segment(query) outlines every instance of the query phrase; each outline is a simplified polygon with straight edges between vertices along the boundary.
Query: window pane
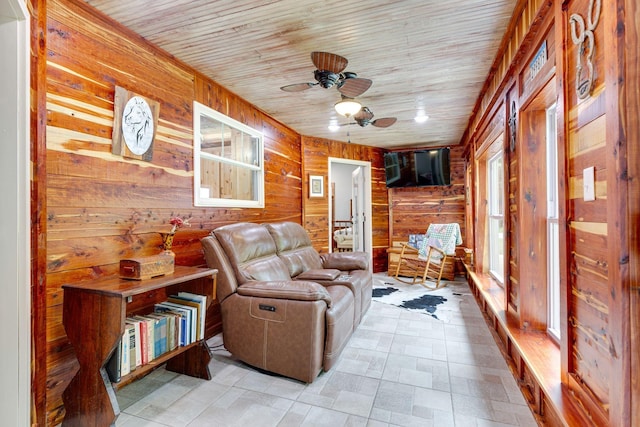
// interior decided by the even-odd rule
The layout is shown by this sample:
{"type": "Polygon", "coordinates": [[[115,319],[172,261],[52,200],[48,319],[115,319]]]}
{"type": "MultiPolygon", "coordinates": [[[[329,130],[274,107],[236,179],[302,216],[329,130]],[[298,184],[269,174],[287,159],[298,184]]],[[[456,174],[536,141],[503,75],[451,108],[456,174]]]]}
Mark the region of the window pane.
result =
{"type": "Polygon", "coordinates": [[[258,181],[258,171],[248,169],[239,165],[228,163],[223,163],[209,159],[202,159],[201,178],[200,186],[202,191],[201,194],[211,198],[244,200],[245,201],[255,200],[256,192],[256,184],[258,181]]]}
{"type": "Polygon", "coordinates": [[[560,338],[560,274],[559,263],[560,259],[559,246],[559,228],[557,220],[550,220],[548,223],[548,298],[549,302],[548,309],[548,331],[558,339],[560,338]]]}
{"type": "Polygon", "coordinates": [[[200,120],[201,128],[200,135],[201,151],[219,156],[223,156],[222,148],[224,143],[223,124],[204,115],[200,115],[200,120]]]}
{"type": "Polygon", "coordinates": [[[490,215],[502,215],[504,211],[503,195],[504,193],[503,166],[503,160],[501,155],[491,159],[489,164],[490,172],[490,215]]]}
{"type": "Polygon", "coordinates": [[[194,101],[194,134],[199,137],[194,138],[194,177],[195,205],[200,206],[264,207],[263,137],[261,133],[194,101]]]}
{"type": "Polygon", "coordinates": [[[504,281],[504,253],[505,249],[504,234],[504,221],[503,217],[504,207],[504,182],[503,159],[502,154],[498,153],[488,161],[488,187],[489,227],[489,272],[501,285],[504,281]]]}
{"type": "Polygon", "coordinates": [[[547,328],[550,334],[560,340],[560,271],[559,266],[560,258],[558,218],[559,214],[558,191],[558,151],[556,121],[556,106],[553,105],[546,110],[546,147],[547,157],[546,170],[547,192],[547,292],[547,328]]]}
{"type": "Polygon", "coordinates": [[[500,283],[504,282],[504,221],[500,218],[490,218],[490,231],[489,229],[490,237],[490,272],[500,283]]]}

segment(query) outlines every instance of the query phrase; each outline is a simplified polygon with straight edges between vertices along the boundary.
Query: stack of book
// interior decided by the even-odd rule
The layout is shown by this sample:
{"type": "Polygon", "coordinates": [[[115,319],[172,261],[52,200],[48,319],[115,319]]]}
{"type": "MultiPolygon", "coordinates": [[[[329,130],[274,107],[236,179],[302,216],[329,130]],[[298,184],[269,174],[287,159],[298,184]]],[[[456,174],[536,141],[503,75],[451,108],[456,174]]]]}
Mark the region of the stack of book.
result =
{"type": "Polygon", "coordinates": [[[138,367],[151,362],[165,353],[172,351],[179,347],[189,345],[200,340],[204,339],[206,312],[206,296],[187,292],[180,292],[176,295],[173,295],[163,302],[155,304],[153,313],[131,316],[126,318],[124,332],[120,341],[114,350],[106,366],[107,372],[112,382],[119,382],[123,376],[129,374],[138,367]]]}

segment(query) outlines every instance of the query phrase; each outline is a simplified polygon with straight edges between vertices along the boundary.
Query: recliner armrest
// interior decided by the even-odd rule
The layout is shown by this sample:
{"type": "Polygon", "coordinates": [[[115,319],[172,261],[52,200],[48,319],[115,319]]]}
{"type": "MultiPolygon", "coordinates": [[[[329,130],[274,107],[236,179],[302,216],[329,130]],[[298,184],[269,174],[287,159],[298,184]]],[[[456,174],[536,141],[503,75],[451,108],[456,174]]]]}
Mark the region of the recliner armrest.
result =
{"type": "Polygon", "coordinates": [[[341,271],[337,269],[312,269],[304,272],[294,278],[297,280],[308,281],[316,282],[314,281],[328,281],[335,280],[341,273],[341,271]]]}
{"type": "Polygon", "coordinates": [[[286,299],[302,301],[317,301],[321,300],[325,301],[328,307],[331,307],[332,302],[329,294],[323,286],[315,282],[301,281],[250,281],[238,287],[237,292],[239,295],[256,297],[280,299],[286,299]]]}
{"type": "Polygon", "coordinates": [[[328,269],[337,269],[342,271],[357,270],[368,270],[368,253],[357,251],[355,252],[342,252],[324,253],[320,255],[323,264],[323,268],[328,269]]]}

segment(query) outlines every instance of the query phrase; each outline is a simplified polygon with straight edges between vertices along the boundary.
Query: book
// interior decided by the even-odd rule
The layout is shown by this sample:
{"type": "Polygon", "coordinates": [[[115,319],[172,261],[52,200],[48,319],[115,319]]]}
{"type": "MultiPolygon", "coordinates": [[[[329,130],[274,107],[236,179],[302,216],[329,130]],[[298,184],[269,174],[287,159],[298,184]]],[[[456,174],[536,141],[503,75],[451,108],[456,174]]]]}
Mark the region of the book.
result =
{"type": "Polygon", "coordinates": [[[120,358],[120,377],[124,376],[130,373],[130,359],[129,361],[130,353],[130,344],[129,329],[125,326],[123,334],[120,343],[121,347],[120,358]]]}
{"type": "Polygon", "coordinates": [[[179,315],[174,312],[167,312],[162,314],[167,317],[167,350],[171,351],[178,347],[178,339],[179,331],[178,333],[179,325],[179,315]]]}
{"type": "Polygon", "coordinates": [[[167,352],[168,345],[167,344],[167,317],[159,313],[150,313],[147,317],[154,319],[154,357],[158,357],[163,354],[167,352]]]}
{"type": "Polygon", "coordinates": [[[149,361],[153,361],[159,355],[156,350],[158,343],[157,345],[156,335],[159,335],[158,325],[157,319],[154,318],[147,315],[144,316],[147,320],[147,325],[149,344],[148,348],[149,354],[149,361]]]}
{"type": "Polygon", "coordinates": [[[135,355],[136,347],[135,324],[125,321],[125,329],[128,333],[129,344],[128,342],[129,354],[128,358],[129,362],[129,372],[136,370],[136,364],[135,355]]]}
{"type": "Polygon", "coordinates": [[[131,362],[132,370],[141,365],[142,365],[142,353],[141,330],[141,321],[133,317],[126,317],[125,322],[132,325],[134,329],[133,345],[134,346],[131,358],[131,362]]]}
{"type": "Polygon", "coordinates": [[[173,295],[168,298],[167,302],[178,304],[195,309],[192,312],[192,320],[190,324],[191,328],[191,343],[204,338],[200,336],[201,324],[201,307],[200,303],[183,298],[178,297],[177,295],[173,295]]]}
{"type": "Polygon", "coordinates": [[[121,379],[121,369],[120,371],[121,363],[121,351],[122,349],[121,340],[119,340],[105,366],[106,371],[111,382],[118,383],[121,379]]]}
{"type": "Polygon", "coordinates": [[[186,312],[186,318],[185,327],[184,331],[186,336],[185,339],[185,345],[191,344],[196,341],[196,336],[195,331],[197,315],[197,308],[178,303],[173,303],[169,301],[166,301],[166,304],[173,304],[186,312]]]}
{"type": "Polygon", "coordinates": [[[183,313],[184,319],[183,328],[181,328],[181,332],[183,337],[183,345],[188,345],[195,341],[195,333],[192,333],[193,327],[196,323],[191,320],[196,318],[197,309],[183,304],[166,301],[161,303],[156,304],[156,307],[163,307],[183,313]]]}
{"type": "Polygon", "coordinates": [[[178,297],[186,299],[192,301],[200,303],[200,326],[199,339],[204,339],[205,335],[206,318],[207,302],[207,296],[205,295],[182,291],[178,293],[178,297]]]}
{"type": "Polygon", "coordinates": [[[153,319],[150,319],[146,316],[139,315],[133,317],[141,321],[141,330],[142,352],[141,356],[142,364],[146,364],[150,362],[154,359],[153,355],[154,331],[153,319]]]}
{"type": "Polygon", "coordinates": [[[153,315],[162,319],[165,319],[166,325],[166,346],[165,351],[171,351],[175,349],[178,345],[176,339],[178,334],[176,330],[176,319],[179,315],[175,312],[171,311],[166,311],[158,310],[154,307],[154,313],[153,315]]]}

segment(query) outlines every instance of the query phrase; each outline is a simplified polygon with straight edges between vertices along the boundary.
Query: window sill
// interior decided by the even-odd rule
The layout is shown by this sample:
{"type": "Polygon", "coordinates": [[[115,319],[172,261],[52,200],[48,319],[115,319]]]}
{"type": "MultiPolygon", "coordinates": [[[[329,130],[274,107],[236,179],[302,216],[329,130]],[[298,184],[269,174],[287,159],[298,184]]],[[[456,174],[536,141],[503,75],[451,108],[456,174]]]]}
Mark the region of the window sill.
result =
{"type": "Polygon", "coordinates": [[[561,353],[557,344],[546,332],[521,330],[513,318],[507,315],[505,308],[506,303],[505,292],[489,275],[476,273],[467,267],[467,275],[470,287],[489,325],[493,328],[494,336],[526,400],[538,421],[544,425],[593,425],[592,421],[585,417],[572,400],[567,389],[561,385],[561,353]]]}

